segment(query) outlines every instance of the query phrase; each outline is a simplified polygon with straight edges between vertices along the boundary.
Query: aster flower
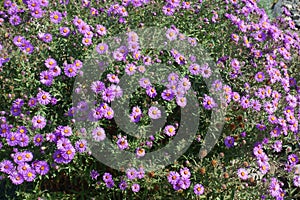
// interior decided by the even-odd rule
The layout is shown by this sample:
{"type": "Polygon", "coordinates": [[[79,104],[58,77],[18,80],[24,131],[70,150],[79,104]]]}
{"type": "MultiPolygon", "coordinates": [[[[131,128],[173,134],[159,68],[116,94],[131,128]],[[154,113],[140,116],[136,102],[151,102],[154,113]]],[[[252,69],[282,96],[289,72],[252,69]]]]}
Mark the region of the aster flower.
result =
{"type": "Polygon", "coordinates": [[[9,146],[16,146],[18,143],[18,138],[20,134],[15,132],[9,132],[6,136],[6,141],[9,146]]]}
{"type": "Polygon", "coordinates": [[[201,75],[205,78],[209,78],[211,76],[212,72],[208,64],[207,63],[201,66],[201,75]]]}
{"type": "Polygon", "coordinates": [[[11,174],[12,173],[14,168],[14,164],[9,160],[4,160],[0,162],[0,171],[7,174],[11,174]]]}
{"type": "Polygon", "coordinates": [[[33,17],[38,19],[43,17],[44,11],[39,7],[37,7],[33,9],[31,13],[31,14],[33,17]]]}
{"type": "Polygon", "coordinates": [[[117,75],[113,74],[107,74],[107,78],[111,83],[115,83],[118,84],[120,80],[119,79],[117,75]]]}
{"type": "Polygon", "coordinates": [[[248,178],[248,173],[244,168],[240,168],[240,170],[239,168],[237,173],[240,179],[241,178],[243,180],[247,180],[248,178]]]}
{"type": "Polygon", "coordinates": [[[80,153],[82,153],[86,151],[87,147],[87,141],[83,139],[76,141],[75,144],[75,149],[80,153]]]}
{"type": "Polygon", "coordinates": [[[90,173],[90,177],[94,180],[96,180],[99,175],[100,175],[97,171],[93,169],[90,173]]]}
{"type": "Polygon", "coordinates": [[[180,54],[178,54],[175,58],[176,63],[178,63],[180,65],[185,65],[187,62],[186,58],[182,55],[180,54]]]}
{"type": "Polygon", "coordinates": [[[125,137],[120,137],[117,141],[117,146],[118,144],[119,149],[123,150],[128,148],[129,146],[127,141],[125,137]]]}
{"type": "Polygon", "coordinates": [[[96,50],[99,54],[103,54],[107,52],[108,50],[108,45],[105,43],[100,43],[96,46],[96,50]]]}
{"type": "Polygon", "coordinates": [[[112,180],[112,175],[110,173],[106,172],[106,174],[105,172],[102,178],[105,183],[112,180]]]}
{"type": "Polygon", "coordinates": [[[148,114],[151,119],[159,119],[161,116],[161,112],[157,107],[153,106],[151,106],[148,111],[148,114]]]}
{"type": "Polygon", "coordinates": [[[234,138],[231,136],[227,136],[224,140],[225,146],[229,148],[233,147],[234,145],[234,138]]]}
{"type": "Polygon", "coordinates": [[[157,96],[157,93],[154,87],[149,86],[148,88],[147,86],[146,93],[150,98],[153,98],[157,96]]]}
{"type": "Polygon", "coordinates": [[[68,37],[70,34],[70,29],[67,27],[60,27],[60,29],[59,30],[61,35],[65,37],[68,37]]]}
{"type": "Polygon", "coordinates": [[[135,192],[139,192],[140,190],[140,185],[136,183],[134,183],[131,188],[132,188],[132,191],[135,192]]]}
{"type": "Polygon", "coordinates": [[[258,82],[262,82],[265,78],[265,76],[263,72],[258,72],[255,76],[255,80],[258,82]]]}
{"type": "Polygon", "coordinates": [[[137,178],[137,172],[134,168],[130,168],[126,170],[126,175],[129,180],[135,180],[133,179],[137,178]]]}
{"type": "Polygon", "coordinates": [[[107,35],[106,34],[107,32],[105,27],[102,25],[96,25],[96,32],[101,36],[107,35]]]}
{"type": "Polygon", "coordinates": [[[145,156],[145,149],[141,148],[137,148],[136,151],[136,155],[138,158],[141,157],[145,156]]]}
{"type": "Polygon", "coordinates": [[[91,84],[91,88],[93,91],[94,92],[97,94],[102,93],[105,89],[105,84],[103,82],[99,81],[95,81],[91,84]]]}
{"type": "Polygon", "coordinates": [[[213,99],[213,98],[207,95],[205,95],[203,101],[203,105],[205,109],[210,110],[217,106],[217,105],[213,99]]]}
{"type": "Polygon", "coordinates": [[[30,182],[31,182],[35,179],[36,175],[35,171],[32,169],[28,169],[24,175],[23,173],[23,177],[25,181],[30,182]]]}
{"type": "Polygon", "coordinates": [[[134,74],[136,71],[136,66],[133,64],[127,64],[125,68],[125,70],[126,74],[130,76],[134,74]]]}
{"type": "Polygon", "coordinates": [[[41,146],[44,139],[43,140],[43,135],[39,134],[36,134],[33,139],[33,142],[35,146],[41,146]]]}
{"type": "Polygon", "coordinates": [[[181,169],[180,170],[180,174],[182,178],[186,179],[190,178],[191,174],[189,169],[186,167],[181,169]]]}
{"type": "Polygon", "coordinates": [[[17,25],[21,24],[21,18],[17,15],[14,15],[10,16],[9,20],[10,24],[14,26],[19,26],[17,25]]]}
{"type": "Polygon", "coordinates": [[[25,157],[23,153],[22,152],[18,152],[14,154],[16,155],[13,156],[13,159],[16,164],[20,164],[25,162],[25,157]]]}
{"type": "Polygon", "coordinates": [[[167,101],[171,101],[174,97],[175,96],[173,91],[171,89],[167,89],[163,91],[161,95],[163,97],[161,98],[167,101]]]}
{"type": "Polygon", "coordinates": [[[204,187],[200,184],[195,184],[194,189],[194,193],[197,195],[202,195],[204,192],[204,187]]]}
{"type": "Polygon", "coordinates": [[[36,128],[43,129],[46,125],[46,119],[42,116],[37,115],[39,116],[34,116],[32,119],[32,124],[34,128],[36,128]]]}
{"type": "Polygon", "coordinates": [[[151,84],[151,83],[149,79],[147,78],[142,78],[139,80],[139,84],[141,87],[146,89],[147,88],[152,85],[151,84]]]}
{"type": "Polygon", "coordinates": [[[29,99],[28,104],[29,107],[33,107],[36,106],[37,102],[37,99],[33,97],[29,99]]]}
{"type": "Polygon", "coordinates": [[[37,95],[37,100],[40,104],[45,105],[49,104],[51,99],[51,97],[50,93],[44,91],[40,91],[37,95]]]}
{"type": "Polygon", "coordinates": [[[122,180],[119,185],[119,187],[122,191],[126,190],[127,186],[128,186],[126,182],[123,180],[122,180]]]}
{"type": "Polygon", "coordinates": [[[92,39],[90,38],[85,37],[82,39],[82,43],[86,46],[90,46],[92,43],[92,39]]]}
{"type": "Polygon", "coordinates": [[[72,135],[72,128],[68,126],[65,126],[61,128],[60,131],[62,135],[63,136],[67,137],[72,135]]]}
{"type": "Polygon", "coordinates": [[[77,71],[76,67],[72,64],[66,64],[64,68],[64,72],[66,76],[71,78],[72,77],[76,76],[77,71]]]}
{"type": "Polygon", "coordinates": [[[170,28],[169,28],[166,33],[166,37],[171,41],[175,40],[177,37],[177,33],[174,29],[170,28]]]}
{"type": "Polygon", "coordinates": [[[45,85],[48,86],[50,86],[53,82],[53,77],[52,72],[48,71],[42,71],[40,74],[40,82],[45,85]]]}
{"type": "Polygon", "coordinates": [[[94,140],[100,142],[98,141],[102,141],[106,138],[105,131],[102,127],[96,127],[92,132],[93,138],[94,140]]]}
{"type": "Polygon", "coordinates": [[[64,149],[61,154],[62,156],[66,161],[67,162],[69,162],[74,158],[75,154],[75,150],[72,145],[70,145],[64,149]]]}
{"type": "Polygon", "coordinates": [[[173,185],[177,183],[180,179],[180,174],[178,172],[172,171],[171,171],[168,176],[167,179],[168,177],[168,182],[172,184],[173,185]]]}
{"type": "Polygon", "coordinates": [[[60,23],[60,22],[62,19],[62,14],[58,11],[54,11],[50,13],[50,20],[51,22],[56,24],[60,23]]]}
{"type": "Polygon", "coordinates": [[[37,161],[34,166],[36,172],[41,175],[46,175],[49,171],[49,166],[47,162],[45,161],[37,161]]]}
{"type": "Polygon", "coordinates": [[[288,160],[291,165],[296,165],[297,164],[299,160],[297,155],[296,154],[292,154],[288,156],[288,160]]]}
{"type": "Polygon", "coordinates": [[[300,187],[300,176],[296,175],[295,175],[293,179],[293,182],[294,186],[299,187],[300,187]]]}
{"type": "Polygon", "coordinates": [[[163,6],[163,13],[168,16],[170,16],[174,14],[175,10],[171,5],[167,4],[168,5],[163,6]]]}
{"type": "Polygon", "coordinates": [[[24,179],[22,175],[16,171],[13,171],[9,176],[9,178],[12,182],[13,184],[18,185],[22,184],[24,181],[24,179]]]}

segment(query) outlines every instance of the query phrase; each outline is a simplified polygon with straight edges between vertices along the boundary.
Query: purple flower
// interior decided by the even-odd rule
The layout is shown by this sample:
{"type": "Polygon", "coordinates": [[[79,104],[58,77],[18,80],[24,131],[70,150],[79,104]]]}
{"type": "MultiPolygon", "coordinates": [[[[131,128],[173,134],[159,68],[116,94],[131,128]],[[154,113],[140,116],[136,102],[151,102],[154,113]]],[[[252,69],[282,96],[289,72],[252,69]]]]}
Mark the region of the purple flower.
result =
{"type": "Polygon", "coordinates": [[[177,33],[174,29],[170,28],[171,29],[168,29],[166,33],[166,37],[171,41],[175,40],[177,37],[177,33]]]}
{"type": "Polygon", "coordinates": [[[62,154],[61,154],[64,159],[68,161],[70,161],[74,158],[75,154],[75,150],[72,145],[70,145],[67,147],[63,150],[62,149],[62,154]]]}
{"type": "Polygon", "coordinates": [[[97,127],[92,131],[93,139],[98,142],[101,141],[102,141],[106,138],[105,131],[102,127],[97,127]]]}
{"type": "Polygon", "coordinates": [[[102,25],[96,25],[96,32],[101,36],[107,35],[106,34],[106,28],[102,25]]]}
{"type": "Polygon", "coordinates": [[[278,140],[277,141],[276,140],[272,146],[275,152],[281,152],[282,148],[282,141],[278,140]]]}
{"type": "Polygon", "coordinates": [[[83,139],[76,141],[75,145],[75,149],[79,152],[82,153],[86,151],[87,147],[87,141],[83,139]]]}
{"type": "Polygon", "coordinates": [[[36,106],[37,102],[37,99],[33,97],[34,98],[30,98],[28,102],[28,106],[31,107],[32,107],[36,106]]]}
{"type": "Polygon", "coordinates": [[[40,82],[45,85],[48,86],[50,86],[53,82],[53,77],[52,72],[48,71],[42,71],[40,74],[40,82]]]}
{"type": "Polygon", "coordinates": [[[138,147],[136,150],[136,155],[138,158],[141,157],[145,156],[145,149],[138,147]]]}
{"type": "Polygon", "coordinates": [[[243,180],[247,180],[248,178],[248,173],[244,168],[240,168],[240,170],[239,168],[237,173],[240,179],[241,178],[243,180]]]}
{"type": "Polygon", "coordinates": [[[96,180],[99,175],[100,175],[96,170],[92,170],[90,173],[90,177],[94,180],[96,180]]]}
{"type": "Polygon", "coordinates": [[[288,161],[289,161],[291,165],[296,165],[297,164],[299,160],[297,155],[296,154],[292,154],[288,156],[288,161]]]}
{"type": "Polygon", "coordinates": [[[296,176],[298,175],[294,176],[293,181],[294,186],[299,187],[300,187],[300,176],[296,176]]]}
{"type": "Polygon", "coordinates": [[[205,78],[209,78],[211,76],[212,72],[208,64],[207,63],[201,66],[201,75],[205,78]]]}
{"type": "Polygon", "coordinates": [[[22,184],[24,181],[24,179],[22,175],[16,171],[12,172],[9,176],[10,181],[11,180],[13,184],[18,185],[22,184]]]}
{"type": "Polygon", "coordinates": [[[182,190],[183,189],[184,190],[189,188],[190,184],[191,184],[190,179],[186,178],[182,178],[179,180],[179,184],[182,190]]]}
{"type": "Polygon", "coordinates": [[[42,175],[46,175],[49,171],[49,166],[47,162],[45,161],[37,161],[34,165],[35,170],[38,174],[42,175]]]}
{"type": "Polygon", "coordinates": [[[262,82],[265,78],[265,76],[263,72],[258,72],[255,76],[255,80],[258,82],[262,82]]]}
{"type": "Polygon", "coordinates": [[[92,39],[90,38],[85,37],[87,38],[82,38],[82,43],[86,46],[90,46],[92,43],[92,39]]]}
{"type": "Polygon", "coordinates": [[[123,150],[128,148],[129,146],[127,141],[125,137],[119,137],[118,141],[117,139],[117,144],[119,148],[119,149],[123,150]]]}
{"type": "Polygon", "coordinates": [[[107,182],[111,180],[112,180],[112,175],[110,173],[106,172],[107,173],[104,173],[103,177],[102,177],[104,182],[106,183],[107,182]]]}
{"type": "Polygon", "coordinates": [[[164,130],[164,133],[170,137],[174,136],[176,133],[176,128],[175,127],[171,125],[167,125],[164,130]]]}
{"type": "Polygon", "coordinates": [[[177,183],[180,179],[180,176],[178,172],[172,171],[171,171],[168,176],[168,182],[172,184],[173,185],[177,183]]]}
{"type": "Polygon", "coordinates": [[[161,95],[163,97],[161,98],[167,101],[171,101],[174,97],[174,93],[171,89],[167,89],[163,91],[161,95]]]}
{"type": "Polygon", "coordinates": [[[180,170],[180,174],[182,178],[186,179],[190,178],[191,174],[189,169],[186,167],[181,169],[180,170]]]}
{"type": "Polygon", "coordinates": [[[154,98],[157,94],[157,93],[154,87],[149,86],[148,88],[147,86],[146,93],[150,98],[154,98]]]}
{"type": "Polygon", "coordinates": [[[115,83],[118,84],[120,80],[119,79],[117,75],[113,74],[107,74],[107,78],[111,83],[115,83]]]}
{"type": "Polygon", "coordinates": [[[139,192],[140,188],[140,185],[136,183],[134,183],[131,188],[132,188],[132,191],[135,192],[139,192]]]}
{"type": "Polygon", "coordinates": [[[68,37],[70,34],[70,29],[67,27],[62,27],[58,30],[60,30],[60,34],[65,37],[68,37]]]}
{"type": "Polygon", "coordinates": [[[128,179],[131,180],[135,180],[133,179],[137,178],[137,171],[133,168],[131,168],[127,170],[126,173],[128,179]]]}
{"type": "Polygon", "coordinates": [[[21,18],[17,15],[12,15],[9,19],[10,24],[14,26],[16,26],[20,24],[21,24],[21,18]]]}
{"type": "Polygon", "coordinates": [[[44,139],[43,140],[43,135],[39,134],[36,134],[33,139],[34,145],[37,146],[41,146],[44,139]]]}
{"type": "Polygon", "coordinates": [[[34,116],[32,119],[32,124],[34,128],[36,128],[43,129],[46,125],[46,119],[42,116],[37,115],[39,116],[34,116]]]}
{"type": "Polygon", "coordinates": [[[14,132],[11,132],[7,134],[6,139],[7,142],[9,146],[16,146],[18,144],[18,140],[19,134],[14,132]]]}
{"type": "Polygon", "coordinates": [[[153,106],[151,106],[148,111],[148,114],[151,119],[159,119],[161,116],[161,112],[157,107],[153,106]]]}
{"type": "Polygon", "coordinates": [[[205,95],[203,101],[203,105],[205,109],[210,110],[217,106],[217,105],[213,99],[213,98],[207,95],[205,95]]]}
{"type": "Polygon", "coordinates": [[[225,146],[229,148],[233,147],[234,145],[234,138],[231,136],[227,136],[224,140],[225,146]]]}
{"type": "Polygon", "coordinates": [[[100,43],[96,46],[96,50],[99,54],[103,54],[107,52],[108,50],[108,45],[105,43],[100,43]]]}
{"type": "Polygon", "coordinates": [[[19,152],[15,153],[15,155],[13,157],[14,161],[16,164],[20,164],[25,162],[25,157],[24,153],[20,152],[19,152]]]}
{"type": "Polygon", "coordinates": [[[60,22],[62,19],[62,14],[58,11],[54,11],[50,13],[50,20],[51,22],[56,24],[60,23],[60,22]]]}
{"type": "Polygon", "coordinates": [[[27,171],[23,176],[24,180],[28,181],[26,182],[31,182],[35,179],[36,175],[35,171],[32,169],[28,169],[27,171]]]}
{"type": "Polygon", "coordinates": [[[4,160],[0,162],[0,171],[7,174],[11,174],[14,168],[14,167],[13,163],[9,160],[4,160]]]}
{"type": "Polygon", "coordinates": [[[195,63],[196,64],[192,64],[189,66],[189,70],[192,75],[199,75],[201,73],[201,69],[199,65],[195,63]]]}
{"type": "Polygon", "coordinates": [[[122,180],[119,185],[119,187],[122,191],[126,190],[127,186],[127,183],[123,180],[122,180]]]}
{"type": "Polygon", "coordinates": [[[37,95],[37,100],[40,104],[45,105],[49,104],[51,99],[51,97],[50,93],[44,91],[40,91],[37,95]]]}
{"type": "Polygon", "coordinates": [[[202,195],[204,192],[204,187],[200,184],[196,184],[194,187],[194,193],[197,195],[202,195]]]}
{"type": "Polygon", "coordinates": [[[72,77],[76,76],[77,71],[76,67],[72,64],[66,64],[64,68],[64,72],[66,76],[71,78],[72,77]]]}
{"type": "Polygon", "coordinates": [[[39,7],[37,7],[33,9],[31,13],[31,15],[35,18],[39,19],[39,18],[43,17],[44,11],[39,7]]]}

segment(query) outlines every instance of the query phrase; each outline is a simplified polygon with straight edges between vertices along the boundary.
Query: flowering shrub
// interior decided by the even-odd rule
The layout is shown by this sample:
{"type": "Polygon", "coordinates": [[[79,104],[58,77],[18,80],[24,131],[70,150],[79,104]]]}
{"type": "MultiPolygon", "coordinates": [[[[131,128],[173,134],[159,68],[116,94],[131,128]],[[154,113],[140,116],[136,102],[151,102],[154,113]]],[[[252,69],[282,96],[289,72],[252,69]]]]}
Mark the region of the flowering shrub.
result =
{"type": "Polygon", "coordinates": [[[149,199],[183,198],[190,199],[279,199],[299,197],[300,178],[298,164],[299,160],[298,141],[300,111],[298,107],[300,99],[297,76],[300,47],[299,38],[294,22],[281,17],[271,20],[255,0],[204,0],[186,2],[178,0],[156,1],[145,0],[101,1],[72,1],[25,0],[16,2],[4,0],[0,18],[1,33],[0,56],[1,103],[0,152],[1,199],[16,197],[23,199],[44,198],[149,199]],[[152,162],[168,163],[159,169],[146,167],[142,164],[136,167],[136,162],[173,143],[172,151],[152,158],[152,162]],[[116,168],[100,161],[94,153],[100,149],[110,151],[107,141],[117,150],[113,153],[118,156],[122,152],[130,152],[135,159],[131,160],[119,156],[117,160],[105,152],[101,156],[113,163],[122,163],[116,168]],[[92,101],[84,96],[74,101],[73,97],[87,91],[94,95],[92,101]],[[157,122],[160,127],[144,137],[145,130],[157,122]],[[190,145],[185,149],[193,130],[186,122],[197,126],[190,145]],[[116,102],[126,103],[131,107],[124,112],[116,102]],[[155,41],[155,48],[142,48],[148,41],[155,41]],[[207,140],[211,129],[218,133],[212,140],[207,140]],[[212,120],[214,113],[222,113],[226,110],[225,116],[219,114],[217,122],[212,120]],[[119,124],[116,117],[126,118],[126,125],[119,124]],[[142,133],[135,138],[126,130],[142,133]],[[176,137],[182,137],[178,143],[174,143],[176,137]],[[159,35],[154,27],[164,32],[159,35]],[[166,119],[166,124],[160,124],[161,119],[166,119]],[[188,53],[184,48],[184,44],[188,44],[188,53]],[[182,127],[189,131],[180,132],[182,127]],[[96,60],[93,65],[87,61],[96,60]],[[116,37],[125,32],[124,37],[116,37]],[[86,123],[92,126],[80,126],[86,123]],[[126,82],[130,87],[124,88],[126,82]],[[167,46],[171,48],[159,49],[167,46]]]}

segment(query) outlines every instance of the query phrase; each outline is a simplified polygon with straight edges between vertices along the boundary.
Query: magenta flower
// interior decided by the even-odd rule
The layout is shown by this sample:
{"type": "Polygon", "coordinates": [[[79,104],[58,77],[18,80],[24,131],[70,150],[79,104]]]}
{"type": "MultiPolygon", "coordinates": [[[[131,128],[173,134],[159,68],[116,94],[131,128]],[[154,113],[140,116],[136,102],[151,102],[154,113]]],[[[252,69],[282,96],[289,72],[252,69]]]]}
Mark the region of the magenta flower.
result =
{"type": "Polygon", "coordinates": [[[60,22],[62,19],[62,14],[58,11],[54,11],[50,13],[50,20],[51,22],[56,24],[60,23],[60,22]]]}
{"type": "Polygon", "coordinates": [[[241,178],[243,180],[247,180],[248,178],[248,173],[244,168],[240,168],[240,170],[239,168],[237,173],[240,179],[241,178]]]}
{"type": "Polygon", "coordinates": [[[32,119],[32,124],[34,128],[36,128],[43,129],[46,125],[46,119],[42,116],[37,115],[39,116],[34,116],[32,119]]]}
{"type": "Polygon", "coordinates": [[[159,119],[161,116],[161,112],[157,107],[153,106],[151,106],[148,111],[148,114],[151,119],[159,119]]]}
{"type": "Polygon", "coordinates": [[[100,142],[98,141],[103,141],[106,137],[105,130],[101,127],[97,127],[92,131],[92,135],[94,140],[100,142]]]}
{"type": "Polygon", "coordinates": [[[202,195],[204,192],[204,187],[200,184],[196,184],[194,187],[194,193],[197,195],[202,195]]]}

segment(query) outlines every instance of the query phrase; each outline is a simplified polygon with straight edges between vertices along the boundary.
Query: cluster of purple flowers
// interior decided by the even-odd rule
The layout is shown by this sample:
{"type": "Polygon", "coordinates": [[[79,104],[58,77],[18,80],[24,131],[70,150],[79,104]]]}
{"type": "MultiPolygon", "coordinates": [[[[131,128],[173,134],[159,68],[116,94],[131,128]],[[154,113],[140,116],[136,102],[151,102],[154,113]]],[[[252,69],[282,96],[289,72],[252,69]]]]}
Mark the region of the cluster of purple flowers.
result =
{"type": "Polygon", "coordinates": [[[34,50],[34,46],[31,44],[29,40],[27,40],[22,36],[16,36],[13,38],[13,42],[18,48],[19,46],[19,49],[25,53],[30,54],[32,54],[34,50]]]}
{"type": "Polygon", "coordinates": [[[32,161],[33,159],[33,154],[29,151],[24,151],[22,152],[17,152],[12,155],[13,161],[13,162],[9,160],[4,160],[0,162],[0,171],[3,173],[7,174],[9,178],[14,184],[19,185],[23,183],[24,181],[29,182],[33,182],[37,175],[45,175],[48,173],[50,168],[47,162],[38,160],[32,161]]]}

